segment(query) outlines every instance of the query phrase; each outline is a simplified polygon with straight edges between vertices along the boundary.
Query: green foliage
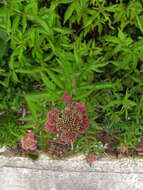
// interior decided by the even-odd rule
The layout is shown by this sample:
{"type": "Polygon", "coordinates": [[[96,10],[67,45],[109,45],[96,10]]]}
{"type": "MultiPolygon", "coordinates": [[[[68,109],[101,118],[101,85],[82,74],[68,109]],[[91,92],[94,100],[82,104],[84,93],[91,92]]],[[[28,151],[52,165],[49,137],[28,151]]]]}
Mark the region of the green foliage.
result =
{"type": "Polygon", "coordinates": [[[21,127],[22,126],[18,125],[17,121],[17,117],[14,117],[16,116],[6,114],[3,118],[2,120],[2,117],[0,121],[1,121],[0,138],[0,147],[4,145],[8,147],[8,148],[12,147],[16,149],[19,144],[20,138],[21,136],[26,134],[26,130],[25,129],[21,129],[21,127]]]}
{"type": "MultiPolygon", "coordinates": [[[[128,1],[124,0],[47,0],[0,0],[0,92],[0,110],[5,111],[11,110],[18,113],[26,102],[29,110],[32,115],[32,119],[37,123],[43,114],[47,111],[48,107],[53,107],[59,104],[60,97],[64,94],[65,91],[72,95],[73,99],[85,101],[88,107],[90,117],[92,121],[92,131],[96,131],[101,123],[105,125],[105,130],[109,132],[119,130],[116,126],[119,124],[122,130],[126,125],[126,130],[123,130],[119,138],[120,139],[124,136],[125,140],[120,140],[132,147],[137,143],[127,137],[133,122],[137,129],[142,129],[143,119],[143,78],[142,74],[143,70],[143,0],[132,0],[128,1]]],[[[137,139],[139,132],[135,133],[137,139]]],[[[96,142],[96,138],[94,137],[93,141],[96,142]]]]}

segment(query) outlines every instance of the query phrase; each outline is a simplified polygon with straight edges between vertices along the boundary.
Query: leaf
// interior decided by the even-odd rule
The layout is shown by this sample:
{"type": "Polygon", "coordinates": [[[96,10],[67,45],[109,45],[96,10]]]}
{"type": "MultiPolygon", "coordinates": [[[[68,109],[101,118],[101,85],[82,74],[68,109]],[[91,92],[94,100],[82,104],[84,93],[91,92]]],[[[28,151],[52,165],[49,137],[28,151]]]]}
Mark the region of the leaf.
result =
{"type": "Polygon", "coordinates": [[[55,27],[57,28],[53,28],[53,30],[64,35],[67,34],[72,34],[72,30],[68,28],[59,28],[55,27]]]}
{"type": "Polygon", "coordinates": [[[80,85],[78,89],[81,90],[87,90],[94,89],[95,85],[89,84],[88,83],[86,84],[80,85]]]}
{"type": "Polygon", "coordinates": [[[96,21],[97,16],[98,18],[98,13],[95,12],[95,15],[89,17],[89,18],[85,24],[84,27],[85,28],[89,26],[92,26],[90,25],[94,22],[92,21],[96,21]]]}
{"type": "Polygon", "coordinates": [[[32,102],[32,98],[28,95],[25,95],[25,98],[29,109],[35,119],[39,118],[38,117],[37,113],[36,112],[36,105],[32,102]]]}
{"type": "Polygon", "coordinates": [[[11,25],[10,14],[9,10],[7,10],[7,32],[10,36],[11,29],[11,25]]]}
{"type": "Polygon", "coordinates": [[[78,69],[80,69],[83,63],[82,58],[81,60],[80,47],[81,43],[80,45],[81,41],[80,43],[80,37],[79,37],[74,46],[74,55],[76,63],[78,67],[78,69]]]}
{"type": "Polygon", "coordinates": [[[17,29],[19,25],[20,20],[20,16],[17,16],[17,14],[14,18],[12,25],[12,30],[14,33],[17,29]]]}
{"type": "Polygon", "coordinates": [[[39,24],[41,26],[43,26],[41,27],[45,30],[46,34],[49,36],[50,40],[53,36],[52,30],[50,28],[47,22],[39,17],[40,16],[34,16],[36,15],[32,16],[34,15],[28,15],[27,18],[28,19],[34,22],[39,24]]]}
{"type": "Polygon", "coordinates": [[[42,70],[44,70],[44,68],[42,68],[38,67],[40,68],[33,67],[35,68],[32,67],[28,69],[16,69],[15,72],[17,73],[30,74],[38,73],[42,70]]]}
{"type": "Polygon", "coordinates": [[[70,18],[72,14],[75,9],[75,2],[74,2],[70,4],[67,9],[64,16],[64,25],[66,23],[69,18],[70,18]]]}
{"type": "Polygon", "coordinates": [[[52,89],[50,90],[55,90],[55,86],[43,72],[40,72],[42,79],[47,88],[52,89]]]}
{"type": "Polygon", "coordinates": [[[58,0],[58,3],[61,4],[68,4],[74,1],[72,0],[58,0]]]}
{"type": "Polygon", "coordinates": [[[117,105],[118,106],[122,104],[120,100],[116,99],[118,100],[113,100],[107,104],[103,110],[107,110],[109,108],[114,107],[114,109],[117,105]]]}
{"type": "Polygon", "coordinates": [[[0,84],[5,87],[7,88],[9,86],[4,82],[0,81],[0,84]]]}
{"type": "Polygon", "coordinates": [[[21,126],[23,127],[21,128],[25,129],[29,129],[34,127],[35,125],[35,123],[29,123],[21,126]]]}
{"type": "Polygon", "coordinates": [[[13,71],[11,75],[12,78],[15,83],[18,83],[19,81],[19,80],[15,72],[13,71]]]}
{"type": "Polygon", "coordinates": [[[140,16],[136,15],[136,19],[138,24],[138,26],[141,32],[143,33],[143,15],[139,17],[140,16]]]}
{"type": "Polygon", "coordinates": [[[97,83],[96,82],[95,87],[96,90],[106,89],[110,88],[108,89],[113,88],[116,86],[114,84],[110,83],[97,83]]]}
{"type": "Polygon", "coordinates": [[[35,16],[38,14],[38,4],[37,0],[31,0],[25,7],[24,12],[27,14],[31,14],[35,16]]]}
{"type": "Polygon", "coordinates": [[[64,86],[62,82],[58,76],[53,72],[51,70],[47,69],[47,72],[50,77],[53,81],[59,88],[64,89],[64,86]]]}
{"type": "MultiPolygon", "coordinates": [[[[77,91],[78,93],[80,92],[80,94],[77,95],[77,93],[75,93],[76,97],[73,99],[78,100],[83,100],[83,99],[88,97],[94,90],[93,88],[92,90],[84,91],[77,91]]],[[[76,91],[75,91],[75,92],[76,92],[76,91]]]]}
{"type": "Polygon", "coordinates": [[[26,30],[27,26],[27,19],[25,15],[23,15],[22,19],[22,23],[23,29],[22,27],[23,34],[26,30]]]}
{"type": "Polygon", "coordinates": [[[71,67],[70,62],[69,62],[65,60],[61,60],[57,59],[58,63],[63,67],[64,76],[66,77],[64,77],[65,85],[66,89],[65,90],[69,93],[71,93],[72,89],[72,71],[71,67]]]}
{"type": "Polygon", "coordinates": [[[2,59],[5,54],[7,46],[7,45],[6,41],[0,38],[0,61],[2,59]]]}

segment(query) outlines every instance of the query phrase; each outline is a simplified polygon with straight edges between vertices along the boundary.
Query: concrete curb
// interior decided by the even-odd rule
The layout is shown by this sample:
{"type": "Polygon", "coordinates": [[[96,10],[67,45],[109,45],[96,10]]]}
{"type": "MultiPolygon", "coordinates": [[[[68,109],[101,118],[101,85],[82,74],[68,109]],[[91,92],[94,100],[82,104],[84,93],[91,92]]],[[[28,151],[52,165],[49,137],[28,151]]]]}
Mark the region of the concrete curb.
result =
{"type": "Polygon", "coordinates": [[[123,159],[119,160],[112,158],[104,158],[96,161],[96,163],[90,167],[85,161],[84,156],[79,156],[75,157],[65,160],[50,160],[46,155],[41,155],[39,160],[33,161],[23,157],[8,157],[0,156],[0,190],[71,190],[127,190],[143,190],[143,159],[123,159]]]}

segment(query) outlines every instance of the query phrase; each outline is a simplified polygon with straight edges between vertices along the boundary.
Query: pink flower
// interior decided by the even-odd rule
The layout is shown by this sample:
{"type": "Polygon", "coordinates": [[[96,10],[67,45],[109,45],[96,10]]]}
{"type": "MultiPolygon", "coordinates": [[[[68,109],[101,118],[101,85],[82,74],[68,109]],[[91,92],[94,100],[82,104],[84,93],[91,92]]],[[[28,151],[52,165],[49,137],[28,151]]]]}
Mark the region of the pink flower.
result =
{"type": "Polygon", "coordinates": [[[65,103],[71,104],[72,100],[72,97],[65,92],[63,96],[62,97],[62,101],[67,102],[65,103]]]}
{"type": "Polygon", "coordinates": [[[30,150],[28,151],[32,151],[36,150],[37,146],[36,144],[37,142],[35,138],[32,134],[33,133],[28,133],[27,136],[23,137],[21,137],[21,143],[22,149],[27,151],[30,150]]]}
{"type": "Polygon", "coordinates": [[[51,111],[47,113],[48,117],[48,120],[52,122],[56,122],[57,119],[59,114],[59,110],[56,108],[51,111]]]}
{"type": "Polygon", "coordinates": [[[48,119],[45,123],[45,130],[48,132],[50,132],[55,135],[57,134],[56,123],[52,122],[54,123],[50,123],[50,121],[48,119]]]}
{"type": "Polygon", "coordinates": [[[67,108],[67,107],[63,109],[62,114],[63,117],[71,116],[72,115],[72,111],[71,108],[67,108]]]}
{"type": "Polygon", "coordinates": [[[80,122],[79,129],[80,132],[83,133],[85,132],[90,125],[91,123],[87,116],[82,116],[82,118],[80,122]]]}
{"type": "Polygon", "coordinates": [[[76,132],[72,132],[70,135],[71,144],[72,143],[74,143],[78,136],[78,133],[76,132]]]}
{"type": "Polygon", "coordinates": [[[91,153],[90,154],[85,157],[87,158],[85,158],[87,163],[91,165],[93,163],[96,161],[96,156],[93,152],[91,153]]]}
{"type": "Polygon", "coordinates": [[[55,108],[55,109],[47,113],[48,117],[48,119],[45,123],[45,128],[48,133],[49,131],[55,135],[57,134],[56,123],[58,119],[59,115],[59,112],[57,108],[55,108]]]}
{"type": "Polygon", "coordinates": [[[72,105],[73,109],[74,109],[78,112],[83,113],[81,114],[86,115],[86,107],[84,103],[82,102],[73,102],[72,105]]]}
{"type": "Polygon", "coordinates": [[[120,148],[120,150],[123,154],[124,153],[127,151],[127,147],[124,145],[123,144],[120,148]]]}
{"type": "Polygon", "coordinates": [[[78,137],[78,133],[76,132],[67,132],[64,134],[62,134],[60,139],[62,139],[60,140],[66,144],[73,144],[77,138],[78,137]]]}
{"type": "Polygon", "coordinates": [[[89,126],[90,125],[90,121],[88,118],[86,111],[86,107],[84,103],[82,102],[72,102],[72,99],[66,92],[62,98],[62,100],[71,105],[69,105],[62,110],[62,114],[60,116],[57,108],[47,113],[48,117],[47,121],[45,123],[45,128],[48,133],[49,131],[54,135],[58,135],[56,136],[58,140],[65,143],[65,144],[69,144],[73,145],[73,144],[77,138],[78,138],[79,134],[84,133],[89,126]]]}

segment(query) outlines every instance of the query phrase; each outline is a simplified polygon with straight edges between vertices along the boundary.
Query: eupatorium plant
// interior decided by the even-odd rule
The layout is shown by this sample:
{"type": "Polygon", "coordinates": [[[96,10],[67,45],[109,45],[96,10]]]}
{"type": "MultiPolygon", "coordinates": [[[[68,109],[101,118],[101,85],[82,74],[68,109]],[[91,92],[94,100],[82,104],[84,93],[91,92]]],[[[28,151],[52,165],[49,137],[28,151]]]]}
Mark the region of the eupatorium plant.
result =
{"type": "MultiPolygon", "coordinates": [[[[87,115],[86,105],[82,102],[77,102],[72,100],[72,97],[65,93],[62,98],[62,101],[66,103],[66,105],[64,109],[60,112],[57,107],[47,113],[47,119],[45,123],[45,130],[47,133],[50,132],[55,136],[57,142],[61,143],[65,145],[69,145],[73,146],[73,144],[80,134],[84,133],[90,125],[90,121],[87,115]]],[[[28,151],[33,151],[37,149],[37,142],[35,136],[32,135],[32,131],[29,131],[27,135],[21,138],[21,146],[23,150],[28,151]]]]}
{"type": "Polygon", "coordinates": [[[72,145],[81,133],[84,133],[89,126],[90,125],[90,121],[87,115],[86,107],[84,103],[82,102],[78,102],[72,101],[72,97],[65,93],[63,97],[62,96],[62,101],[63,101],[68,104],[67,105],[62,111],[61,114],[60,114],[58,109],[56,108],[51,111],[50,110],[47,114],[48,118],[46,122],[45,123],[45,128],[47,132],[51,132],[54,136],[55,134],[57,138],[60,142],[67,144],[71,144],[72,145]]]}

